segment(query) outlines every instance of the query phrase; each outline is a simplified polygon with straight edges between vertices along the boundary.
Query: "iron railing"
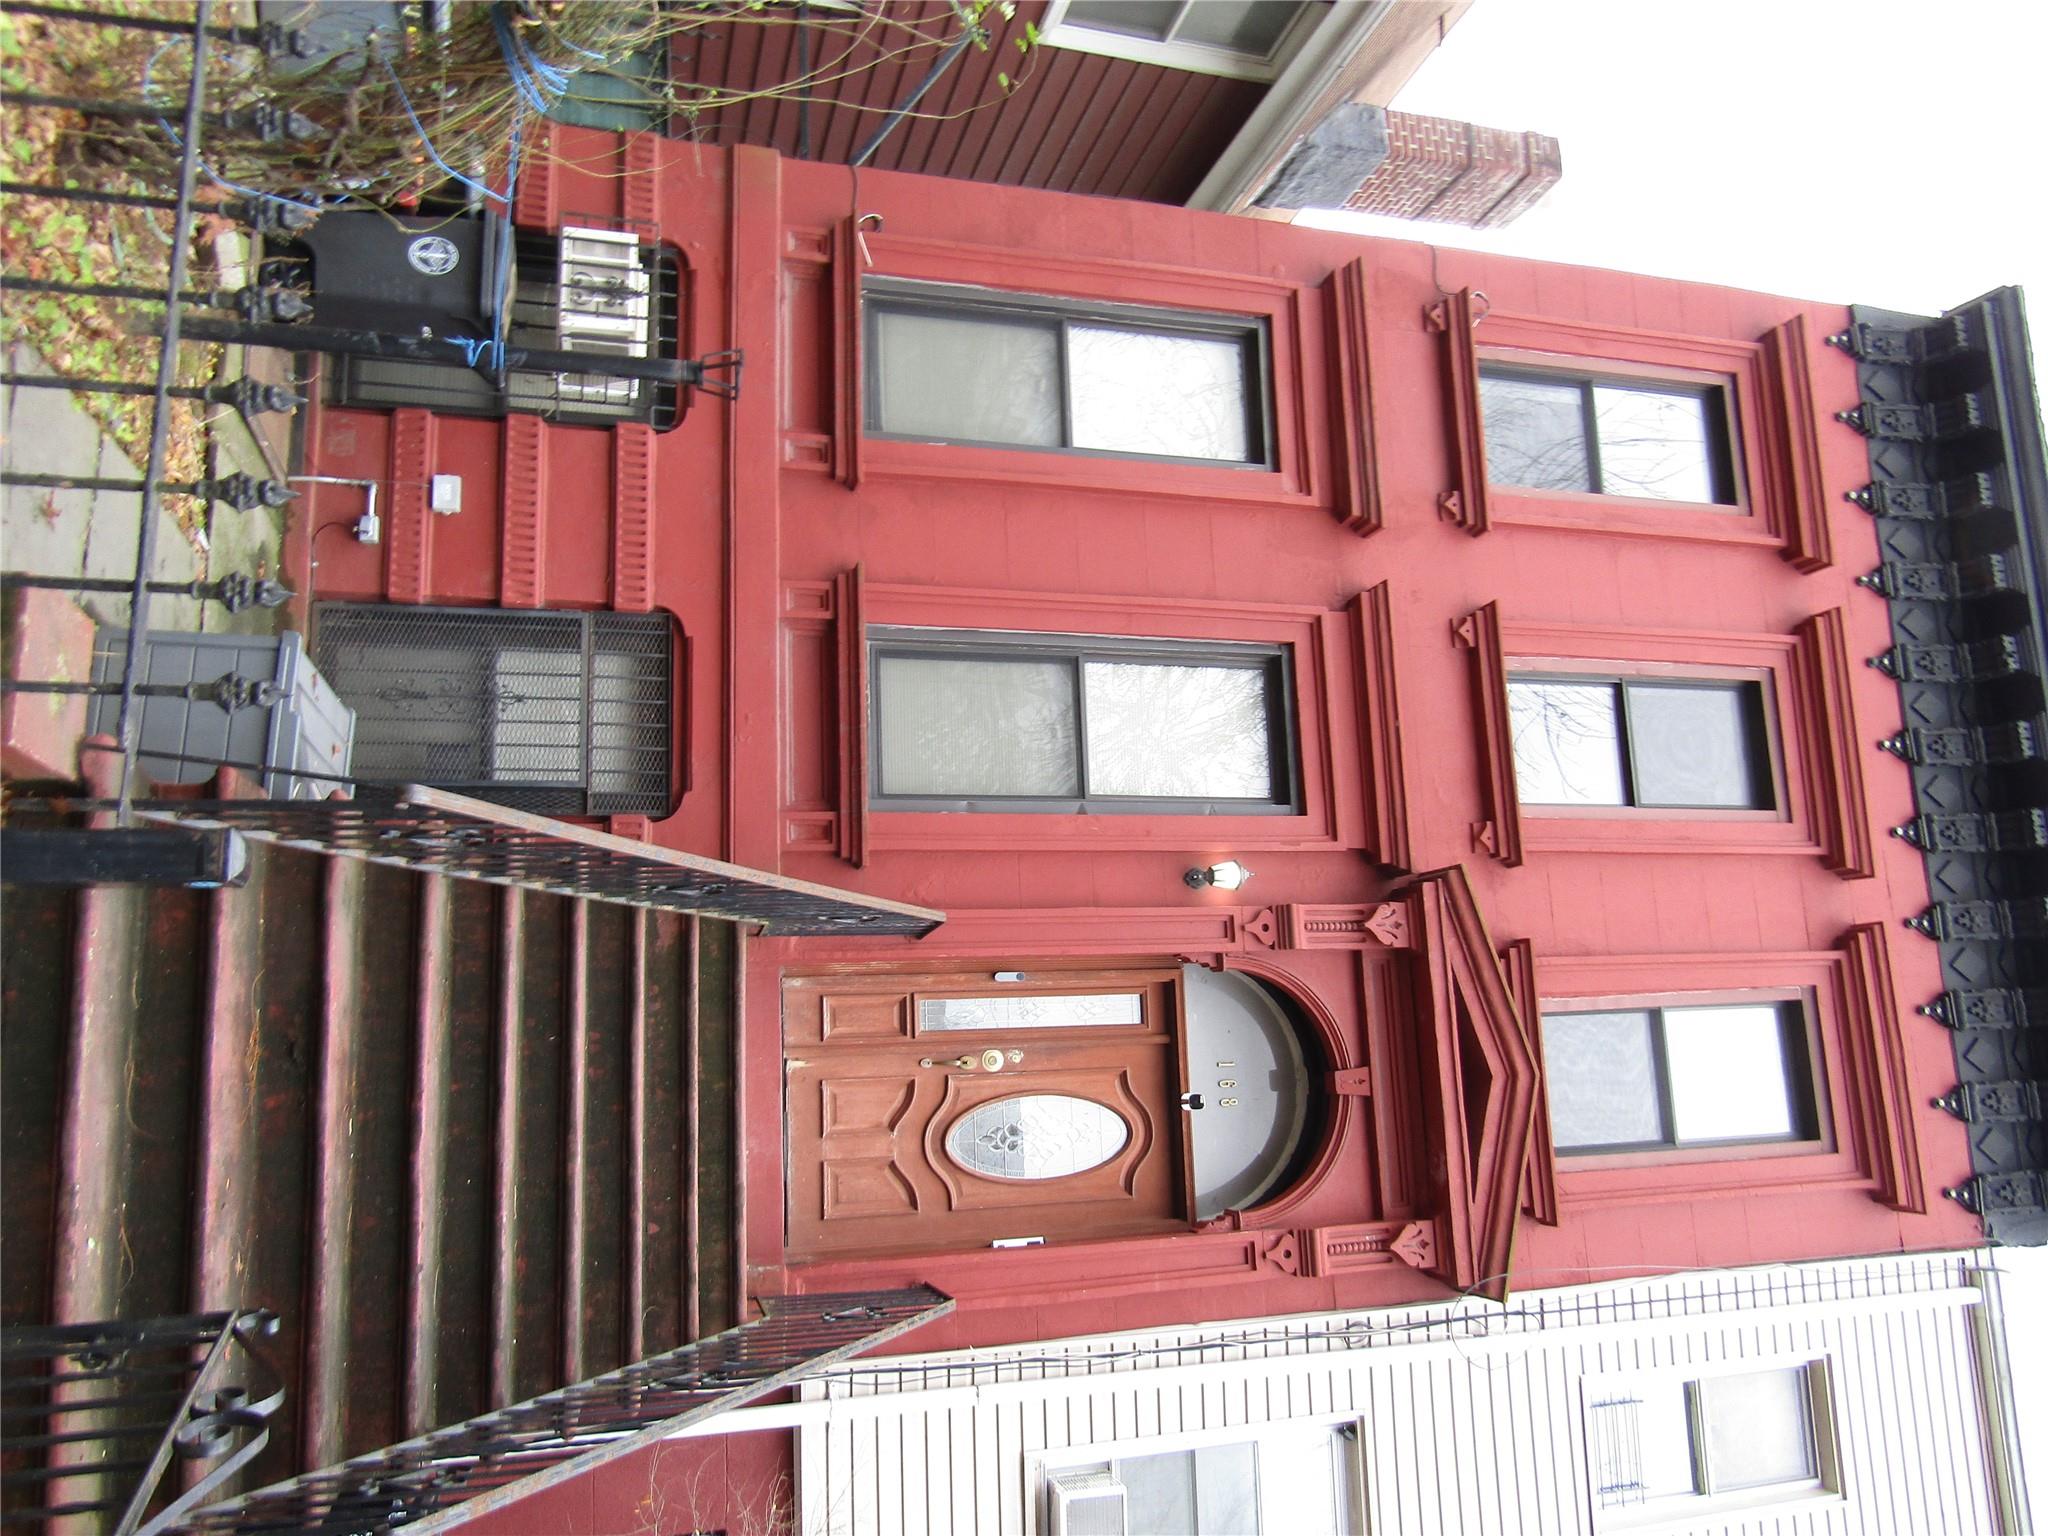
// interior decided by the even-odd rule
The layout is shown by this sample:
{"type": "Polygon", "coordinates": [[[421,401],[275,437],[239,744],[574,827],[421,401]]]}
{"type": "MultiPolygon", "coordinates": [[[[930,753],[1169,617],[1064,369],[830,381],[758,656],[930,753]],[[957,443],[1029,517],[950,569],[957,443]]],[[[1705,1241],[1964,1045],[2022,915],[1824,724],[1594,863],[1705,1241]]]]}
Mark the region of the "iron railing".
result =
{"type": "MultiPolygon", "coordinates": [[[[924,935],[945,920],[942,912],[737,866],[532,815],[427,786],[358,786],[354,798],[307,801],[167,799],[138,803],[138,813],[153,821],[235,830],[250,838],[463,878],[756,924],[777,935],[924,935]]],[[[95,810],[96,802],[76,801],[70,809],[95,810]]]]}
{"type": "Polygon", "coordinates": [[[675,674],[681,634],[668,614],[454,608],[325,601],[315,606],[313,655],[322,675],[357,714],[350,771],[363,783],[427,782],[538,815],[671,814],[678,743],[675,674]]]}
{"type": "Polygon", "coordinates": [[[268,1421],[285,1398],[281,1386],[254,1396],[239,1380],[252,1363],[272,1382],[276,1374],[248,1347],[276,1332],[278,1320],[267,1311],[247,1310],[154,1319],[5,1329],[0,1338],[0,1522],[25,1526],[64,1522],[67,1529],[98,1529],[124,1536],[165,1531],[249,1462],[268,1442],[268,1421]],[[175,1466],[192,1469],[181,1479],[167,1476],[175,1466]]]}
{"type": "Polygon", "coordinates": [[[953,1300],[927,1286],[900,1291],[764,1298],[762,1317],[631,1366],[199,1511],[173,1527],[184,1533],[242,1533],[315,1530],[365,1536],[397,1529],[439,1531],[594,1470],[732,1407],[771,1393],[951,1312],[953,1300]]]}

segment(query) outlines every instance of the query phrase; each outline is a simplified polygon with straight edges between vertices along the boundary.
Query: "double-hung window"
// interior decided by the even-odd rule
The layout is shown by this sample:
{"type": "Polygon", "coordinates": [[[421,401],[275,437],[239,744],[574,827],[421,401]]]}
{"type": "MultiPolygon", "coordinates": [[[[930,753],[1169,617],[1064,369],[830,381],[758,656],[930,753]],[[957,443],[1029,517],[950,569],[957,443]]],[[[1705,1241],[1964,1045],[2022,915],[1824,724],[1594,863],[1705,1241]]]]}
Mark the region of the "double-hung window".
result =
{"type": "Polygon", "coordinates": [[[1499,486],[1539,492],[1561,492],[1668,501],[1735,510],[1738,504],[1726,390],[1716,385],[1623,377],[1598,377],[1484,363],[1478,373],[1488,480],[1499,486]]]}
{"type": "Polygon", "coordinates": [[[1681,1521],[1830,1494],[1840,1487],[1827,1363],[1819,1359],[1765,1369],[1737,1369],[1688,1377],[1662,1371],[1624,1379],[1588,1381],[1585,1407],[1597,1523],[1603,1528],[1681,1521]]]}
{"type": "Polygon", "coordinates": [[[1291,814],[1299,809],[1289,652],[1281,646],[1135,638],[879,628],[869,635],[871,800],[877,809],[1080,813],[1291,814]]]}
{"type": "Polygon", "coordinates": [[[1511,675],[1508,684],[1509,718],[1518,795],[1524,806],[1623,807],[1733,811],[1775,810],[1777,798],[1764,687],[1759,681],[1653,676],[1528,675],[1511,675]]]}
{"type": "Polygon", "coordinates": [[[864,289],[866,431],[880,437],[1125,457],[1269,467],[1273,462],[1269,402],[1269,342],[1264,319],[1008,294],[961,286],[874,279],[864,289]]]}
{"type": "Polygon", "coordinates": [[[1817,1105],[1807,1010],[1798,998],[1688,1006],[1618,1006],[1583,1009],[1549,1003],[1540,1015],[1552,1142],[1560,1157],[1811,1141],[1817,1138],[1817,1105]]]}

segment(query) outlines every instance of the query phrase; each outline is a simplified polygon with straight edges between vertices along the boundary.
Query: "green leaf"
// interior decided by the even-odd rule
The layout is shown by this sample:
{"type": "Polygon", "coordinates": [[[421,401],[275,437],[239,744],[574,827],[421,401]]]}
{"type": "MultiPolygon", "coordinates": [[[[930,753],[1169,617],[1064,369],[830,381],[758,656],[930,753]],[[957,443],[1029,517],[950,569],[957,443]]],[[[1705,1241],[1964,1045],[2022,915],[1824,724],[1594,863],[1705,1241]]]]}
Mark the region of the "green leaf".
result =
{"type": "Polygon", "coordinates": [[[1010,89],[1011,85],[1010,77],[1005,73],[998,72],[997,79],[999,87],[1006,92],[1010,89]]]}
{"type": "Polygon", "coordinates": [[[1025,37],[1031,45],[1035,46],[1039,44],[1041,40],[1039,31],[1034,22],[1027,20],[1024,27],[1025,37]]]}
{"type": "Polygon", "coordinates": [[[1020,54],[1028,54],[1030,45],[1024,38],[1018,38],[1013,40],[1017,49],[1020,54]]]}

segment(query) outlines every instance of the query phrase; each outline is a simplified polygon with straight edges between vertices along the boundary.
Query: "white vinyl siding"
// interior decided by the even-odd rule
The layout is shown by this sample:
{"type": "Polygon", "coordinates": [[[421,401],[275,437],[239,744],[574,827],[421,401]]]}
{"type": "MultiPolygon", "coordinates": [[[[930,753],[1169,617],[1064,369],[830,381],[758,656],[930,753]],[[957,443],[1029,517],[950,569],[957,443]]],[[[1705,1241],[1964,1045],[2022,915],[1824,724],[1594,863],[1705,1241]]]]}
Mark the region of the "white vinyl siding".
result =
{"type": "Polygon", "coordinates": [[[1590,1480],[1581,1389],[1631,1373],[1781,1364],[1787,1357],[1826,1359],[1839,1440],[1841,1493],[1809,1493],[1684,1524],[1684,1530],[1800,1536],[1976,1536],[1994,1529],[1971,1349],[1971,1258],[1948,1255],[1677,1276],[1635,1284],[1516,1294],[1505,1312],[1472,1304],[1271,1320],[851,1364],[803,1390],[805,1402],[779,1411],[797,1418],[798,1528],[809,1536],[1045,1532],[1039,1491],[1046,1466],[1145,1455],[1143,1441],[1241,1430],[1251,1440],[1263,1424],[1338,1417],[1356,1420],[1369,1532],[1584,1534],[1665,1529],[1597,1513],[1590,1480]]]}

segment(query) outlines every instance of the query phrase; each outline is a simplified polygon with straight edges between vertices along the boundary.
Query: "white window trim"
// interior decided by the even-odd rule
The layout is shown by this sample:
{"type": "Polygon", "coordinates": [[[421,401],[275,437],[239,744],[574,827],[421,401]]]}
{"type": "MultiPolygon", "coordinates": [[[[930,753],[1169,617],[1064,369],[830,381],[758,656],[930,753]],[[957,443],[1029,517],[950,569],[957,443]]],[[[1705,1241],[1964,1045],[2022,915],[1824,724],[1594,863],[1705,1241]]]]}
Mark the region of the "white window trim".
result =
{"type": "Polygon", "coordinates": [[[1844,1478],[1834,1361],[1824,1351],[1802,1350],[1668,1367],[1608,1372],[1580,1377],[1580,1464],[1587,1469],[1589,1510],[1595,1532],[1625,1532],[1629,1536],[1667,1536],[1696,1531],[1710,1521],[1733,1521],[1764,1512],[1786,1514],[1849,1502],[1844,1478]],[[1590,1486],[1591,1412],[1593,1404],[1615,1393],[1652,1385],[1667,1386],[1770,1371],[1809,1368],[1817,1381],[1812,1393],[1816,1458],[1820,1468],[1817,1486],[1803,1484],[1787,1492],[1785,1485],[1770,1485],[1725,1493],[1668,1496],[1632,1506],[1600,1509],[1590,1486]]]}
{"type": "MultiPolygon", "coordinates": [[[[1023,1484],[1026,1491],[1024,1536],[1045,1536],[1049,1473],[1068,1467],[1257,1442],[1268,1432],[1298,1433],[1319,1428],[1333,1433],[1348,1426],[1356,1432],[1348,1459],[1353,1508],[1365,1512],[1365,1423],[1356,1413],[1330,1413],[1235,1424],[1173,1434],[1097,1441],[1023,1454],[1023,1484]]],[[[1289,1356],[1287,1360],[1297,1365],[1302,1357],[1289,1356]]]]}
{"type": "Polygon", "coordinates": [[[1185,72],[1265,83],[1275,80],[1319,24],[1327,7],[1307,3],[1268,56],[1262,58],[1202,44],[1155,40],[1100,30],[1065,19],[1071,0],[1050,0],[1038,37],[1043,45],[1185,72]]]}

